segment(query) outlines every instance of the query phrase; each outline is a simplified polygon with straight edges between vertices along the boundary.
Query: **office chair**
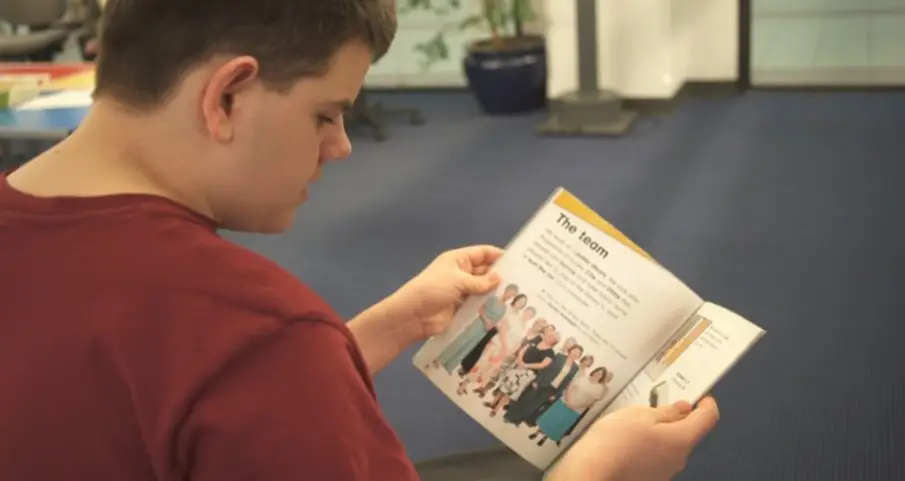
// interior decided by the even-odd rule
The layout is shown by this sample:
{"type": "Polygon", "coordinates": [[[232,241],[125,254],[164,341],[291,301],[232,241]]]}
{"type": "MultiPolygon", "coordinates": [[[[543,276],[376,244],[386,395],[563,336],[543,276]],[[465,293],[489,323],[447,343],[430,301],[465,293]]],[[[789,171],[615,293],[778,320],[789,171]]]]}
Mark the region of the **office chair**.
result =
{"type": "Polygon", "coordinates": [[[0,20],[9,23],[14,27],[25,26],[29,28],[29,33],[0,35],[0,60],[15,61],[52,61],[54,56],[61,51],[70,33],[71,26],[62,23],[67,10],[67,0],[0,0],[0,20]]]}
{"type": "Polygon", "coordinates": [[[411,125],[423,125],[425,122],[422,115],[417,109],[411,108],[384,108],[379,102],[369,103],[366,92],[362,91],[357,98],[350,111],[346,113],[345,120],[348,124],[352,125],[356,124],[368,127],[372,130],[374,139],[378,141],[384,141],[389,139],[384,126],[384,121],[389,117],[395,115],[400,115],[407,116],[411,125]]]}
{"type": "Polygon", "coordinates": [[[86,61],[91,62],[95,60],[98,54],[97,49],[97,44],[100,34],[100,22],[106,2],[106,0],[83,0],[82,2],[85,9],[85,16],[82,27],[76,38],[82,58],[86,61]],[[89,49],[89,44],[94,44],[93,48],[89,49]]]}

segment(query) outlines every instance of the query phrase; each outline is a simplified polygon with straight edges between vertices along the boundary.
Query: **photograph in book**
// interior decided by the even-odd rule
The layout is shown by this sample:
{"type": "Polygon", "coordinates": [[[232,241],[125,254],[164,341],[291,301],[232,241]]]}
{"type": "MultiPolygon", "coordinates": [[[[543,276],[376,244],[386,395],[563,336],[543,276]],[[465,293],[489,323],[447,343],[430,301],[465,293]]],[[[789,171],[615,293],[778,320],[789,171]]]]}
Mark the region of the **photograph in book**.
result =
{"type": "Polygon", "coordinates": [[[548,467],[634,378],[704,302],[695,293],[567,192],[560,189],[539,209],[508,246],[493,268],[503,279],[496,292],[466,300],[447,331],[430,339],[415,355],[414,364],[453,402],[518,454],[542,470],[548,467]]]}

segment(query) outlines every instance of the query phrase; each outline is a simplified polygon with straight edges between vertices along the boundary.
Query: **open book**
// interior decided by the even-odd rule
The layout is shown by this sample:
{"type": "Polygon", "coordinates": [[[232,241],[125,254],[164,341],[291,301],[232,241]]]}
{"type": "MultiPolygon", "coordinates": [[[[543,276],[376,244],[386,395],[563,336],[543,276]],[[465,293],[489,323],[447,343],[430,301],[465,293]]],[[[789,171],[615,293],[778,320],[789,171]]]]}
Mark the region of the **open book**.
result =
{"type": "Polygon", "coordinates": [[[547,470],[596,418],[622,407],[635,404],[657,406],[683,400],[696,404],[763,334],[764,330],[729,310],[706,301],[569,192],[558,188],[509,244],[493,268],[504,279],[495,293],[468,299],[460,308],[447,331],[428,340],[415,356],[414,363],[444,393],[507,446],[541,470],[547,470]]]}

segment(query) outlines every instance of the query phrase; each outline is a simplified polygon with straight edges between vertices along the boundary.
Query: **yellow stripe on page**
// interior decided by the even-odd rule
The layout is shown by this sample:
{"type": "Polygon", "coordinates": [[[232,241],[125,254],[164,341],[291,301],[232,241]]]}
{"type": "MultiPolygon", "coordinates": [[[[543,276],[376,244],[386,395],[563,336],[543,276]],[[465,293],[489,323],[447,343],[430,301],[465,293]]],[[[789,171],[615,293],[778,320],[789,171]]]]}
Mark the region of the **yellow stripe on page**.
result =
{"type": "Polygon", "coordinates": [[[599,229],[609,236],[617,240],[638,253],[653,261],[655,261],[649,254],[620,231],[572,194],[562,188],[557,196],[554,198],[553,203],[566,211],[599,229]]]}

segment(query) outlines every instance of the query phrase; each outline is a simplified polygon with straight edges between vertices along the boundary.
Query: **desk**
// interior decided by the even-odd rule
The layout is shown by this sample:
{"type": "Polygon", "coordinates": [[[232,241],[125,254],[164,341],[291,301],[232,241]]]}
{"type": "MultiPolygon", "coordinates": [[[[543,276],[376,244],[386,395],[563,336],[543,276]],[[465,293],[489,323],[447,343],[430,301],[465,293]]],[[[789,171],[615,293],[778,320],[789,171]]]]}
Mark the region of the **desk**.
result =
{"type": "MultiPolygon", "coordinates": [[[[86,107],[37,110],[0,109],[0,167],[5,168],[22,164],[71,134],[81,123],[89,111],[86,107]]],[[[90,64],[1,63],[0,68],[0,75],[31,74],[47,74],[51,79],[43,90],[47,92],[54,92],[70,89],[92,89],[94,85],[94,66],[90,64]]]]}
{"type": "Polygon", "coordinates": [[[12,167],[21,165],[50,148],[73,132],[77,128],[88,111],[88,108],[72,108],[68,109],[34,110],[0,110],[0,170],[5,170],[12,167]]]}
{"type": "Polygon", "coordinates": [[[50,76],[51,80],[49,87],[54,89],[65,88],[91,88],[94,83],[94,65],[89,63],[56,64],[52,63],[26,62],[2,62],[0,66],[0,75],[31,74],[46,74],[50,76]]]}
{"type": "Polygon", "coordinates": [[[87,113],[88,108],[68,108],[64,109],[38,110],[0,110],[0,139],[9,140],[17,139],[32,140],[58,140],[66,137],[79,126],[87,113]]]}
{"type": "MultiPolygon", "coordinates": [[[[0,139],[7,140],[56,140],[64,138],[79,126],[87,113],[88,108],[62,108],[58,109],[34,110],[0,109],[0,139]]],[[[32,63],[0,63],[0,75],[29,74],[40,73],[49,75],[51,79],[44,90],[50,92],[71,89],[92,89],[94,84],[94,66],[90,64],[54,64],[32,63]]]]}

